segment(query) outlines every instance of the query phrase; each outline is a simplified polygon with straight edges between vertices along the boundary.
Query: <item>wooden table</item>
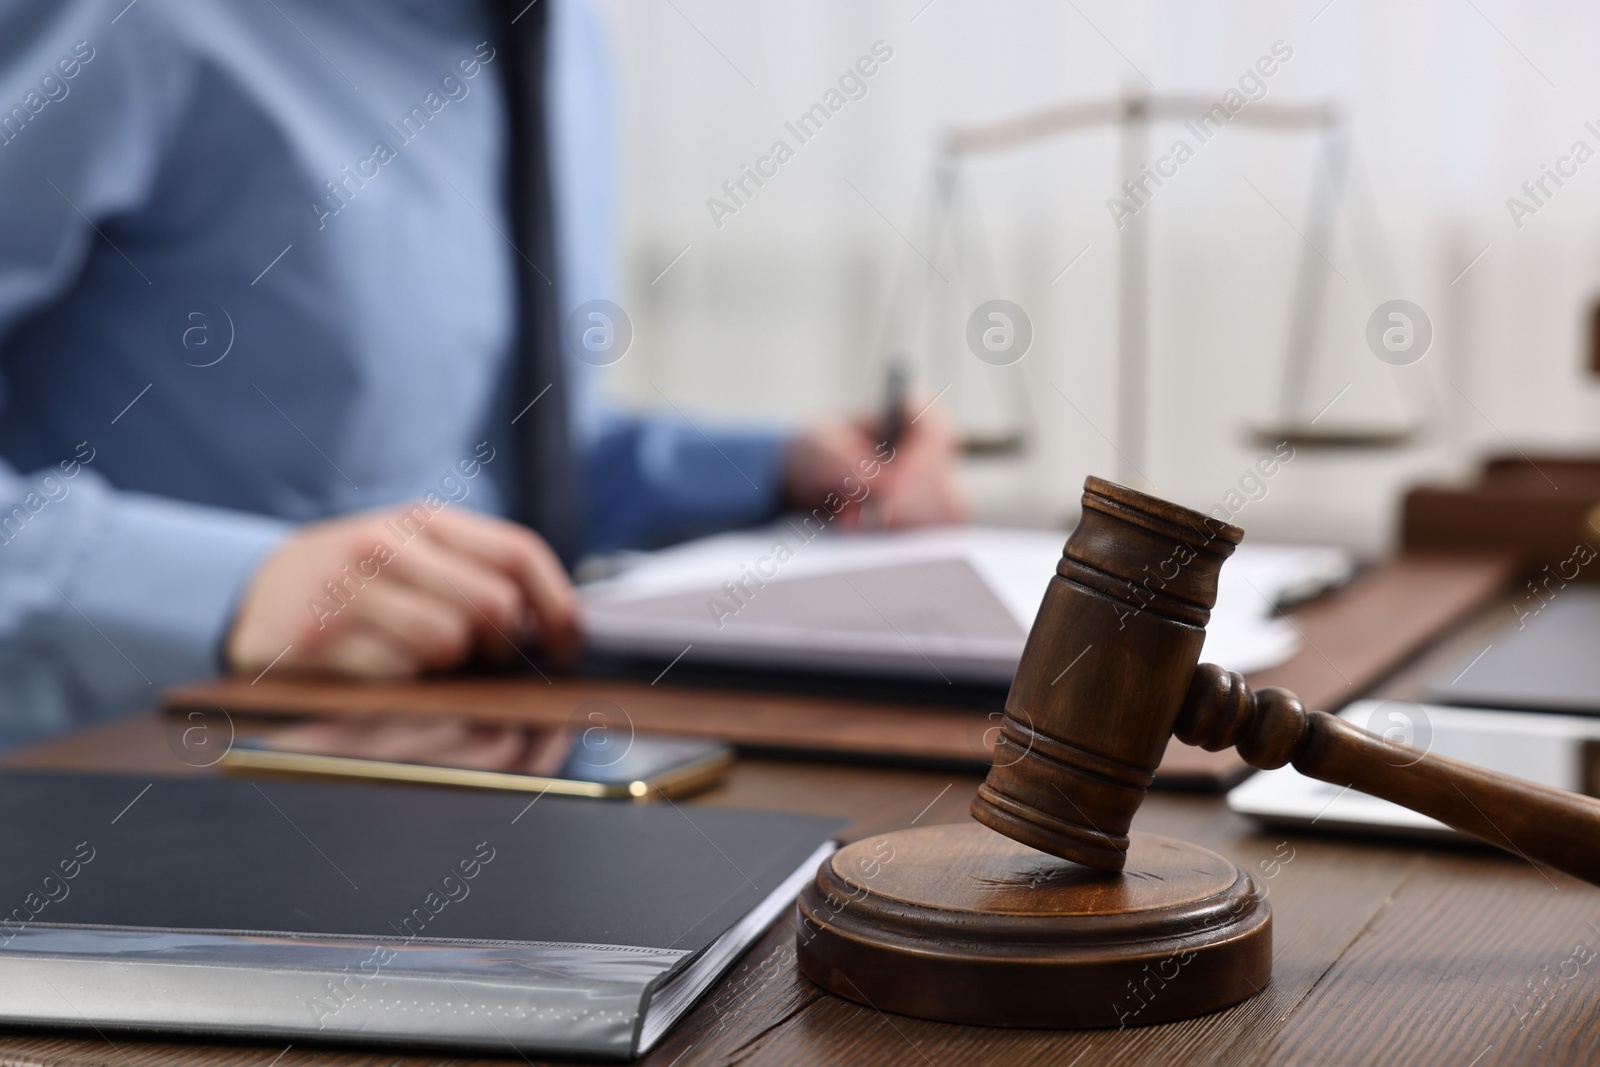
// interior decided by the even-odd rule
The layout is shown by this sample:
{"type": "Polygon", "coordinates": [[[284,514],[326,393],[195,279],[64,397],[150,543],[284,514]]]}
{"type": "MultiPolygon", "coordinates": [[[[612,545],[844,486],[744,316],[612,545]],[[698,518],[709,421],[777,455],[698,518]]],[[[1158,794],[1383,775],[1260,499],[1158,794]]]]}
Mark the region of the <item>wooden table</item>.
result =
{"type": "MultiPolygon", "coordinates": [[[[1266,991],[1237,1007],[1208,1017],[1154,1027],[1090,1032],[1006,1031],[939,1024],[885,1014],[823,993],[796,974],[792,931],[783,923],[771,930],[642,1063],[671,1067],[699,1064],[1046,1064],[1085,1067],[1107,1064],[1456,1064],[1462,1066],[1600,1062],[1600,890],[1492,851],[1265,832],[1229,812],[1217,794],[1151,794],[1135,827],[1191,840],[1229,856],[1258,875],[1275,910],[1275,971],[1266,991]]],[[[943,772],[746,759],[722,787],[695,802],[836,814],[851,820],[851,835],[963,818],[979,778],[943,772]]],[[[514,1052],[502,1060],[406,1055],[394,1051],[179,1042],[128,1037],[15,1032],[0,1035],[0,1064],[75,1065],[219,1064],[285,1067],[300,1065],[524,1063],[514,1052]]],[[[169,750],[163,721],[151,715],[17,753],[2,761],[11,766],[196,774],[169,750]]],[[[1381,687],[1381,696],[1407,697],[1440,665],[1482,649],[1493,630],[1512,616],[1502,602],[1381,687]]]]}

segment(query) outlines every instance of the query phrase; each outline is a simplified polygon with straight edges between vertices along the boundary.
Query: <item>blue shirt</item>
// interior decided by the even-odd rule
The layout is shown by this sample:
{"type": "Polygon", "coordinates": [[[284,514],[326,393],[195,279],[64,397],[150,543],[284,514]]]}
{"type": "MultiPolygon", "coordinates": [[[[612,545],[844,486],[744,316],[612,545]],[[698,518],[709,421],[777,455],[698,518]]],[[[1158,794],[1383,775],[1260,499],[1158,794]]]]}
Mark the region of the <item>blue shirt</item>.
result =
{"type": "MultiPolygon", "coordinates": [[[[464,505],[503,514],[514,483],[508,398],[516,255],[502,187],[507,151],[498,38],[484,4],[441,0],[41,0],[0,9],[0,743],[152,704],[160,686],[212,673],[242,585],[293,524],[435,493],[464,505]]],[[[574,440],[585,468],[591,550],[655,543],[763,518],[777,507],[782,436],[770,431],[700,433],[703,419],[628,417],[605,408],[591,366],[568,357],[574,440]]],[[[549,86],[562,304],[615,297],[610,267],[615,159],[599,29],[577,0],[551,8],[549,86]]]]}

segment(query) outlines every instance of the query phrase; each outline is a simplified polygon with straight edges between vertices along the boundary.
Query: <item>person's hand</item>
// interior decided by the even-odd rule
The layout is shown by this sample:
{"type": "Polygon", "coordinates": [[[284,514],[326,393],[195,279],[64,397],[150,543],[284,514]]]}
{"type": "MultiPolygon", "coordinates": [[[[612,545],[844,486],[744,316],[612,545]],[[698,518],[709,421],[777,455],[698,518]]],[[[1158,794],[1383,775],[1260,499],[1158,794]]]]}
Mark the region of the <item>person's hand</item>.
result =
{"type": "Polygon", "coordinates": [[[784,462],[786,504],[803,510],[826,507],[845,528],[887,528],[967,521],[971,510],[957,475],[958,439],[936,406],[914,400],[908,401],[900,440],[891,447],[882,442],[882,429],[877,419],[832,420],[805,429],[790,446],[784,462]]]}
{"type": "Polygon", "coordinates": [[[434,513],[419,505],[378,510],[302,526],[263,562],[245,589],[226,643],[226,662],[232,670],[254,674],[275,663],[279,668],[324,671],[371,678],[402,677],[458,665],[476,653],[501,660],[517,656],[517,643],[535,639],[557,660],[572,660],[578,647],[578,599],[562,567],[543,540],[523,526],[452,506],[434,513]]]}

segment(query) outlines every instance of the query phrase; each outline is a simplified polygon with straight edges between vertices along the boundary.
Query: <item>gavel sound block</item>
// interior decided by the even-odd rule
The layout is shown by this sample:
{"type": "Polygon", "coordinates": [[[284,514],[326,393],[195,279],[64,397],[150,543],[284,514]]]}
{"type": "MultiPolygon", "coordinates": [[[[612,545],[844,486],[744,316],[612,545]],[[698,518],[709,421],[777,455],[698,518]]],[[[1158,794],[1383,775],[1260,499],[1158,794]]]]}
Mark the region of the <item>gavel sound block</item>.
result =
{"type": "Polygon", "coordinates": [[[1235,745],[1246,762],[1263,770],[1291,764],[1308,776],[1391,800],[1529,859],[1600,885],[1600,801],[1507,777],[1387,741],[1323,712],[1308,712],[1282,688],[1253,693],[1238,675],[1197,663],[1221,567],[1243,536],[1241,528],[1092,476],[1086,483],[1081,516],[1043,599],[1010,692],[992,767],[971,808],[975,823],[917,828],[855,842],[826,860],[799,899],[798,960],[803,974],[830,991],[885,1011],[960,1023],[1039,1028],[1115,1027],[1163,1022],[1219,1010],[1261,991],[1271,978],[1271,912],[1251,877],[1233,862],[1196,845],[1128,830],[1170,736],[1214,751],[1235,745]]]}

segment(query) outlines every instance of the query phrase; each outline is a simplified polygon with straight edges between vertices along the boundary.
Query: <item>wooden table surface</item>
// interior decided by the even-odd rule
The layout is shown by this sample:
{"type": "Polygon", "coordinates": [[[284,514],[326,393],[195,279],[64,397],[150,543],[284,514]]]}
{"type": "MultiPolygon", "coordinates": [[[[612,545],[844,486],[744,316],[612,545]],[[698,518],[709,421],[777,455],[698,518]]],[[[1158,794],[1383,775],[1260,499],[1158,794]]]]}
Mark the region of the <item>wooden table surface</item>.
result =
{"type": "MultiPolygon", "coordinates": [[[[1012,1031],[956,1026],[887,1015],[820,991],[795,972],[792,929],[780,922],[641,1063],[671,1067],[699,1064],[1030,1064],[1093,1067],[1104,1064],[1451,1064],[1480,1067],[1503,1064],[1600,1062],[1600,890],[1487,849],[1370,841],[1261,830],[1227,810],[1218,794],[1151,794],[1134,827],[1199,842],[1250,868],[1267,891],[1275,913],[1274,976],[1264,992],[1239,1006],[1204,1018],[1124,1031],[1012,1031]]],[[[910,825],[963,820],[979,779],[947,772],[745,759],[723,785],[696,803],[829,813],[850,819],[852,837],[910,825]]],[[[111,1034],[12,1031],[0,1034],[0,1066],[218,1064],[255,1066],[526,1063],[511,1050],[503,1059],[404,1054],[398,1050],[176,1042],[111,1034]]],[[[6,765],[174,774],[194,773],[169,747],[170,724],[149,715],[9,756],[6,765]]],[[[1432,670],[1482,649],[1495,629],[1512,615],[1499,603],[1382,687],[1378,694],[1406,698],[1432,670]]]]}

